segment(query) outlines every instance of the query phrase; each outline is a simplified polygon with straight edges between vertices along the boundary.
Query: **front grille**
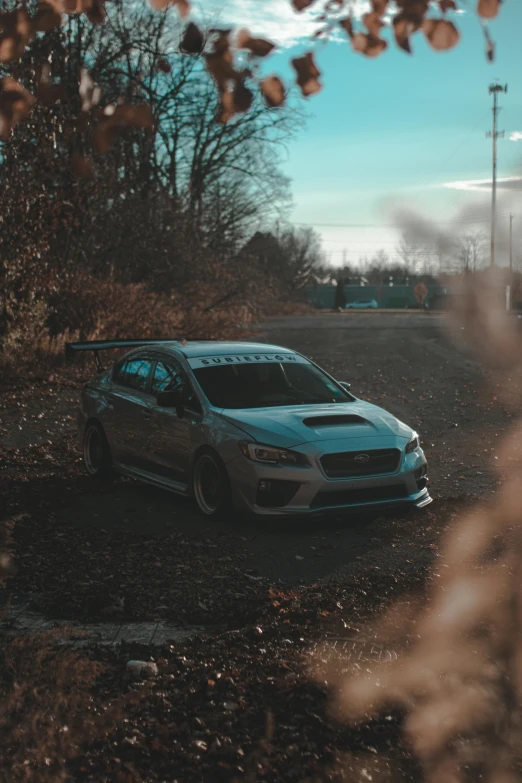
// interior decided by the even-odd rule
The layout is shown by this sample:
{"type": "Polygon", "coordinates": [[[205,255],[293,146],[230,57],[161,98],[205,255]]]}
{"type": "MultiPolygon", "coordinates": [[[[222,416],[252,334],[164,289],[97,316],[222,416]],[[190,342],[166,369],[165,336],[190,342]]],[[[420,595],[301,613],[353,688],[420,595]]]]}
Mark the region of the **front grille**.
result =
{"type": "Polygon", "coordinates": [[[310,508],[319,508],[385,501],[390,500],[397,500],[409,496],[405,484],[398,484],[387,486],[342,490],[330,492],[319,492],[315,497],[310,508]]]}
{"type": "Polygon", "coordinates": [[[401,457],[401,453],[397,448],[365,451],[355,451],[324,455],[321,459],[321,465],[326,475],[330,478],[346,478],[393,473],[398,469],[401,457]]]}

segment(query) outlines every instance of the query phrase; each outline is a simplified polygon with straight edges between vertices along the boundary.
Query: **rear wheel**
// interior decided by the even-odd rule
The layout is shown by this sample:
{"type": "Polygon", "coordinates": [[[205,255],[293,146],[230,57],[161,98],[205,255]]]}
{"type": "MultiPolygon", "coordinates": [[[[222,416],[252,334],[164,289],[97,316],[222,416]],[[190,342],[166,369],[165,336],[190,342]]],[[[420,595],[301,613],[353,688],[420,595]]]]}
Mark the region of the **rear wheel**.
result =
{"type": "Polygon", "coordinates": [[[108,442],[102,427],[98,422],[91,422],[86,425],[84,436],[83,447],[84,462],[88,473],[92,476],[106,480],[113,478],[112,459],[108,442]]]}
{"type": "Polygon", "coordinates": [[[210,449],[205,449],[200,452],[196,458],[193,470],[193,493],[200,511],[207,516],[217,518],[231,510],[231,495],[229,478],[224,464],[218,455],[210,449]]]}

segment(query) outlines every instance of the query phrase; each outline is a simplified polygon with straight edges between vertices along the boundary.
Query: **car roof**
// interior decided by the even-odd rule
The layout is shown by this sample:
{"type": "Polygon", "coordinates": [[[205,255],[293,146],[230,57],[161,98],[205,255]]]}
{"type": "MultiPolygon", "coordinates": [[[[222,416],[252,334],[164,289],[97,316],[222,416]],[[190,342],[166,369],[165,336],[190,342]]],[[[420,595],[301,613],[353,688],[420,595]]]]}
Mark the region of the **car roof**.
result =
{"type": "Polygon", "coordinates": [[[161,350],[181,354],[187,358],[194,358],[223,355],[256,354],[278,353],[281,354],[291,354],[296,353],[290,349],[275,345],[262,343],[231,341],[190,341],[184,344],[181,342],[173,341],[155,344],[151,343],[150,345],[135,349],[132,353],[146,349],[161,350]]]}
{"type": "Polygon", "coordinates": [[[226,341],[198,342],[189,342],[179,348],[185,357],[190,358],[194,358],[207,356],[230,355],[260,353],[282,353],[291,354],[295,351],[280,346],[261,343],[226,341]]]}

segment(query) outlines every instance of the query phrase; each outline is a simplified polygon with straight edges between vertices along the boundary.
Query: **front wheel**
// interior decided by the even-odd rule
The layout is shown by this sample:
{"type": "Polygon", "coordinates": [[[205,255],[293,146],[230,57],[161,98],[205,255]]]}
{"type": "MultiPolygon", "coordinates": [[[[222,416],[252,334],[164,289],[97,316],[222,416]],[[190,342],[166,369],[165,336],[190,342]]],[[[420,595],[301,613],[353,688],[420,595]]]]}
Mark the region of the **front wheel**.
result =
{"type": "Polygon", "coordinates": [[[206,516],[216,518],[231,510],[231,496],[229,478],[224,464],[218,455],[210,449],[204,449],[196,458],[193,470],[193,493],[199,508],[206,516]]]}
{"type": "Polygon", "coordinates": [[[112,459],[109,445],[102,426],[97,422],[90,422],[86,427],[84,435],[83,446],[83,450],[84,462],[88,473],[92,476],[106,480],[113,478],[112,459]]]}

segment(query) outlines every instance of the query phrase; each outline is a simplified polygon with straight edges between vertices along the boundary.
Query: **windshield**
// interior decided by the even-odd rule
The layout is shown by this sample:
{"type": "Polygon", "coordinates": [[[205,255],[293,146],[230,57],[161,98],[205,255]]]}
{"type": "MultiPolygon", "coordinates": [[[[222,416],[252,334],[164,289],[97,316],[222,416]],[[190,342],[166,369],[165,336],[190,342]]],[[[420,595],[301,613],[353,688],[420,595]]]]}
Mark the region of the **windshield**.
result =
{"type": "Polygon", "coordinates": [[[213,406],[220,408],[253,408],[271,406],[285,406],[299,404],[350,403],[354,398],[340,387],[325,374],[311,364],[301,363],[279,362],[281,363],[261,363],[253,365],[226,365],[199,368],[194,370],[194,374],[207,398],[213,406]]]}

